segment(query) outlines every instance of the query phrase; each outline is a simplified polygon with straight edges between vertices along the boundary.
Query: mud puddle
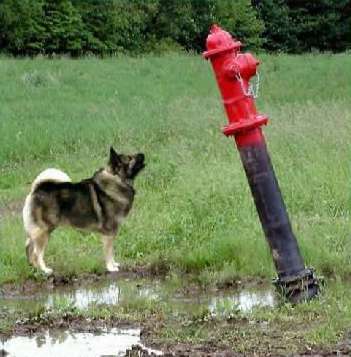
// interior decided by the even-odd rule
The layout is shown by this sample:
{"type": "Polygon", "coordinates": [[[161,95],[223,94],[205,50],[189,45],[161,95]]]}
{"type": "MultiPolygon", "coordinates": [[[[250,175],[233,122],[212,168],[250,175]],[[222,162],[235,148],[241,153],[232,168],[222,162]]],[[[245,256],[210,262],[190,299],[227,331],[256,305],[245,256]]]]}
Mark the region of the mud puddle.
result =
{"type": "Polygon", "coordinates": [[[57,357],[68,356],[73,357],[120,356],[125,356],[127,350],[129,350],[134,346],[140,346],[142,350],[147,351],[151,354],[160,356],[161,352],[145,348],[140,342],[140,329],[112,329],[108,331],[102,331],[98,333],[80,332],[72,332],[65,330],[49,330],[42,334],[31,336],[16,336],[0,342],[0,356],[17,357],[28,357],[29,355],[37,357],[48,357],[46,356],[57,357]]]}
{"type": "Polygon", "coordinates": [[[87,286],[75,287],[64,286],[51,289],[46,291],[40,290],[33,294],[28,295],[24,294],[20,295],[0,296],[0,306],[9,312],[43,310],[58,308],[65,306],[71,306],[81,310],[85,310],[92,305],[115,305],[140,298],[165,302],[180,310],[191,311],[207,308],[214,315],[224,309],[228,309],[240,311],[244,313],[250,312],[254,308],[260,306],[274,307],[277,302],[275,295],[271,285],[265,285],[249,287],[241,290],[223,290],[207,292],[198,292],[190,294],[186,294],[181,292],[174,286],[166,282],[145,280],[138,280],[126,278],[121,278],[116,281],[107,280],[91,283],[87,286]]]}
{"type": "Polygon", "coordinates": [[[64,285],[53,288],[39,289],[30,293],[0,294],[0,307],[10,312],[21,311],[45,310],[57,308],[64,306],[71,306],[81,310],[85,310],[92,305],[116,305],[125,301],[138,298],[159,299],[161,288],[158,282],[151,282],[126,278],[122,278],[117,281],[103,280],[80,286],[74,286],[64,285]]]}
{"type": "Polygon", "coordinates": [[[221,296],[216,296],[212,298],[209,304],[209,308],[212,313],[216,314],[217,311],[227,307],[236,307],[236,309],[242,312],[250,312],[253,308],[258,307],[274,307],[276,303],[276,299],[275,295],[270,287],[265,287],[264,289],[258,290],[250,289],[252,290],[244,290],[232,295],[228,293],[221,296]]]}
{"type": "MultiPolygon", "coordinates": [[[[192,291],[192,288],[188,294],[171,282],[154,280],[123,278],[119,277],[115,280],[103,280],[95,282],[91,282],[85,286],[61,286],[50,289],[33,291],[30,295],[25,293],[0,296],[0,308],[5,314],[12,313],[28,313],[46,310],[57,310],[71,306],[81,310],[85,310],[95,305],[117,305],[140,299],[152,300],[168,304],[175,311],[193,313],[207,309],[212,316],[219,316],[228,312],[237,311],[248,313],[254,308],[260,306],[273,307],[277,302],[271,286],[267,285],[254,286],[239,290],[222,290],[207,292],[192,291]]],[[[123,356],[135,345],[141,346],[140,329],[132,328],[103,330],[90,327],[86,330],[78,324],[78,333],[69,323],[64,330],[53,327],[43,332],[32,335],[28,330],[25,336],[16,335],[0,342],[0,356],[12,356],[21,357],[34,356],[38,357],[43,356],[123,356]]],[[[160,352],[146,349],[149,354],[135,354],[144,356],[161,354],[160,352]]]]}

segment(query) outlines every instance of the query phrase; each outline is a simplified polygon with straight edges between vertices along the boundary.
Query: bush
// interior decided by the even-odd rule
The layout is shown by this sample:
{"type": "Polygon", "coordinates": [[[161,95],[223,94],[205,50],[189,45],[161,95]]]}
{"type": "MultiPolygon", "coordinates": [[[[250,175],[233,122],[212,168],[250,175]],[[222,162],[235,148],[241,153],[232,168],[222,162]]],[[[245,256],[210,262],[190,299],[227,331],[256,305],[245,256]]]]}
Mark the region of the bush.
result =
{"type": "Polygon", "coordinates": [[[3,0],[0,4],[0,31],[1,35],[0,40],[0,46],[1,50],[15,54],[31,54],[43,51],[45,30],[41,22],[43,1],[19,0],[3,0]]]}
{"type": "Polygon", "coordinates": [[[251,48],[257,48],[261,45],[260,36],[263,30],[263,25],[261,20],[257,19],[255,11],[248,0],[184,0],[180,2],[173,2],[166,0],[160,0],[158,15],[155,22],[156,35],[159,39],[164,38],[171,38],[188,50],[202,51],[205,45],[205,41],[211,25],[216,22],[237,37],[241,39],[251,48]]]}
{"type": "Polygon", "coordinates": [[[300,53],[313,50],[326,51],[342,51],[351,48],[351,3],[347,0],[320,0],[316,1],[288,0],[261,0],[256,2],[256,6],[260,17],[265,23],[264,40],[263,47],[268,50],[273,51],[280,51],[296,53],[300,53]]]}
{"type": "Polygon", "coordinates": [[[298,53],[315,50],[324,51],[343,51],[351,48],[351,6],[349,0],[320,0],[316,1],[288,0],[252,0],[252,5],[249,0],[186,0],[178,1],[156,0],[0,0],[0,51],[17,55],[26,55],[62,53],[76,55],[87,53],[101,54],[140,53],[151,51],[160,52],[181,48],[199,52],[204,49],[205,41],[211,24],[216,22],[238,38],[251,49],[263,48],[270,51],[278,51],[298,53]]]}
{"type": "Polygon", "coordinates": [[[167,38],[179,43],[182,47],[188,50],[202,51],[203,47],[206,31],[207,33],[213,18],[213,0],[206,0],[202,1],[192,0],[184,0],[180,2],[175,2],[164,0],[159,0],[158,12],[154,22],[154,35],[157,40],[162,42],[162,39],[167,38]]]}
{"type": "Polygon", "coordinates": [[[215,8],[215,20],[228,31],[232,33],[235,37],[239,39],[249,48],[257,49],[261,47],[262,43],[261,35],[263,31],[264,27],[262,20],[258,19],[256,13],[252,7],[250,1],[242,0],[238,1],[226,0],[217,0],[215,8]]]}
{"type": "Polygon", "coordinates": [[[91,0],[89,1],[75,1],[76,5],[80,12],[85,26],[89,34],[89,40],[87,44],[86,50],[97,53],[114,53],[131,51],[132,52],[141,52],[146,45],[150,36],[151,23],[157,11],[158,0],[141,0],[125,1],[107,0],[103,1],[99,0],[91,0]]]}
{"type": "Polygon", "coordinates": [[[45,29],[44,52],[51,53],[63,53],[68,52],[73,55],[81,54],[85,48],[88,37],[89,37],[79,13],[69,0],[45,0],[42,8],[43,14],[41,19],[42,25],[45,29]]]}
{"type": "Polygon", "coordinates": [[[256,13],[247,0],[185,0],[179,1],[157,0],[65,0],[3,0],[0,5],[0,28],[2,35],[0,41],[1,50],[17,55],[43,53],[47,54],[58,53],[67,53],[75,55],[91,52],[96,54],[137,53],[153,50],[160,51],[179,47],[189,50],[202,51],[210,26],[214,22],[218,22],[240,38],[251,47],[259,47],[262,24],[256,17],[256,13]]]}

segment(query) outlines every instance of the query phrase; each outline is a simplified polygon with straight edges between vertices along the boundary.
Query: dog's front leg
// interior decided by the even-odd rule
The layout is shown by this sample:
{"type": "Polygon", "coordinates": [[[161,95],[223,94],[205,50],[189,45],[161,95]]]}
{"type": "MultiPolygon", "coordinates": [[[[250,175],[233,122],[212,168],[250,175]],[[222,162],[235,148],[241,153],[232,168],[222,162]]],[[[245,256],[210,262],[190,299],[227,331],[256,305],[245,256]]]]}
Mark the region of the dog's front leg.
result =
{"type": "Polygon", "coordinates": [[[103,235],[102,237],[103,241],[103,246],[105,259],[106,267],[109,272],[118,272],[119,270],[119,264],[114,261],[113,241],[114,237],[114,236],[103,235]]]}

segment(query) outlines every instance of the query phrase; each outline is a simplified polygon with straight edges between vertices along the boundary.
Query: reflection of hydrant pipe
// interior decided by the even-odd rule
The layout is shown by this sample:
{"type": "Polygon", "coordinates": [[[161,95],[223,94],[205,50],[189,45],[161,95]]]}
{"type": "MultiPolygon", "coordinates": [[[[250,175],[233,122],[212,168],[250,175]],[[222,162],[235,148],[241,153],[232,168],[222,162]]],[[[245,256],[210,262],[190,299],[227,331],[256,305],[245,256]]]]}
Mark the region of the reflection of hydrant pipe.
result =
{"type": "Polygon", "coordinates": [[[207,51],[203,54],[206,59],[210,59],[222,97],[229,123],[223,130],[224,134],[228,136],[234,135],[235,139],[247,177],[265,235],[270,247],[278,276],[275,283],[279,290],[292,302],[297,302],[311,298],[319,292],[318,282],[311,269],[306,269],[298,247],[297,241],[293,233],[277,181],[271,164],[261,126],[267,124],[268,117],[257,113],[254,101],[254,94],[249,84],[250,78],[256,75],[257,67],[260,62],[250,54],[240,52],[241,43],[233,39],[229,33],[214,24],[207,39],[207,51]]]}

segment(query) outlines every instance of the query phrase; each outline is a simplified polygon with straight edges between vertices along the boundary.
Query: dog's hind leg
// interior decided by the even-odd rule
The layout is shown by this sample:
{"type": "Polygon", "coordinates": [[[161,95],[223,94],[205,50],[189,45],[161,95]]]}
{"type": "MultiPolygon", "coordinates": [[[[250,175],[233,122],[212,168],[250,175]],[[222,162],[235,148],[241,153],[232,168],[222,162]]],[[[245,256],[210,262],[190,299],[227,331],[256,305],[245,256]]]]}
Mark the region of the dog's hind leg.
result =
{"type": "Polygon", "coordinates": [[[42,270],[45,274],[49,275],[53,273],[52,269],[47,267],[44,261],[44,257],[45,249],[47,245],[49,237],[49,233],[46,231],[41,229],[37,229],[36,231],[32,233],[30,238],[27,239],[26,250],[29,262],[34,266],[42,270]]]}
{"type": "Polygon", "coordinates": [[[119,264],[115,262],[114,258],[114,254],[113,245],[114,236],[103,235],[102,237],[103,243],[103,247],[105,259],[106,267],[109,272],[118,272],[119,270],[119,264]]]}
{"type": "Polygon", "coordinates": [[[32,239],[29,237],[27,237],[26,243],[25,248],[26,246],[26,253],[27,259],[29,264],[34,265],[33,259],[34,249],[34,245],[32,239]]]}

